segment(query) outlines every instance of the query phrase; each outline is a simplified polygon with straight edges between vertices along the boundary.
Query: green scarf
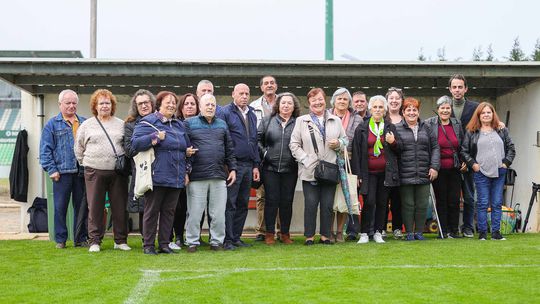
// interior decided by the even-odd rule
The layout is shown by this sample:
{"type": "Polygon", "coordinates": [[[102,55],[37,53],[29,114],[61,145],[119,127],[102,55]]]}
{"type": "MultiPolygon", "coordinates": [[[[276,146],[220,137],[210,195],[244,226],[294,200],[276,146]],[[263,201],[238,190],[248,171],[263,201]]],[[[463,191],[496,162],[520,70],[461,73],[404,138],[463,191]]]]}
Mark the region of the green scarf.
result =
{"type": "Polygon", "coordinates": [[[383,149],[383,146],[381,140],[381,136],[383,135],[384,129],[384,122],[383,120],[377,125],[374,120],[372,116],[369,121],[369,129],[376,137],[376,141],[374,147],[374,156],[377,157],[381,154],[381,149],[383,149]]]}

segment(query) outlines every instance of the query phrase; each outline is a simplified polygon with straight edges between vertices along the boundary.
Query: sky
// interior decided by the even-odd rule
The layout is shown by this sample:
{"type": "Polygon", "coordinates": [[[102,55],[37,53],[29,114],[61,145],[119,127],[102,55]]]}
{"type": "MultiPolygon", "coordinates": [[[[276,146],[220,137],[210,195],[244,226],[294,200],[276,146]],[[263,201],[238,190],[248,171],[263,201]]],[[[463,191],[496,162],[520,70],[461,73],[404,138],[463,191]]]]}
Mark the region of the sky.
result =
{"type": "MultiPolygon", "coordinates": [[[[154,0],[98,0],[97,58],[108,59],[240,60],[325,60],[325,0],[186,0],[176,1],[154,0]]],[[[540,1],[534,0],[515,1],[499,0],[456,0],[452,1],[418,0],[366,1],[334,0],[334,60],[345,60],[351,58],[370,61],[416,61],[421,47],[426,57],[437,60],[437,50],[444,47],[447,60],[471,61],[474,48],[481,47],[485,51],[491,43],[496,59],[505,62],[515,38],[519,37],[522,49],[528,56],[532,53],[535,43],[540,37],[540,28],[537,24],[540,1]]],[[[85,58],[90,56],[90,0],[28,0],[22,1],[0,0],[2,11],[0,22],[0,50],[80,50],[85,58]]]]}

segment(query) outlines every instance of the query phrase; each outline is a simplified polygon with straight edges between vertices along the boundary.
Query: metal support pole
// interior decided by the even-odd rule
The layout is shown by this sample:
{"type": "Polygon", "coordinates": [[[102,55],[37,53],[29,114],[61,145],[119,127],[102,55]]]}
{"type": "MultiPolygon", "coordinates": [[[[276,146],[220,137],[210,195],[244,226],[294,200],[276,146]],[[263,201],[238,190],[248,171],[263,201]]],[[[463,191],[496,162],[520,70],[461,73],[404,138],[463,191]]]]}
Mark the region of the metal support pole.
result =
{"type": "Polygon", "coordinates": [[[90,58],[96,58],[97,35],[97,0],[91,0],[90,21],[90,58]]]}
{"type": "Polygon", "coordinates": [[[333,46],[334,42],[333,35],[333,0],[326,0],[326,5],[325,40],[325,60],[333,60],[334,58],[334,54],[333,46]]]}

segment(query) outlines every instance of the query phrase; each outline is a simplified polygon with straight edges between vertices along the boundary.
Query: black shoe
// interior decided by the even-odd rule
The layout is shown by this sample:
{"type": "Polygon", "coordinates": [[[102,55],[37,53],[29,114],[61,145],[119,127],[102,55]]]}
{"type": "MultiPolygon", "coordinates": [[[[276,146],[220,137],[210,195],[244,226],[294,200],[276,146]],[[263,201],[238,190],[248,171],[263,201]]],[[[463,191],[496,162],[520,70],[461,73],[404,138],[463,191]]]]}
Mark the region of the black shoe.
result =
{"type": "Polygon", "coordinates": [[[491,239],[494,240],[506,240],[502,235],[500,232],[501,231],[494,231],[492,234],[492,235],[491,239]]]}
{"type": "Polygon", "coordinates": [[[250,247],[253,245],[245,243],[241,240],[238,241],[234,242],[232,242],[232,245],[236,246],[234,247],[250,247]]]}
{"type": "Polygon", "coordinates": [[[348,236],[347,234],[346,241],[356,241],[357,239],[356,235],[352,234],[349,234],[348,236]]]}
{"type": "Polygon", "coordinates": [[[265,241],[265,235],[263,234],[257,234],[255,240],[256,241],[265,241]]]}
{"type": "Polygon", "coordinates": [[[231,250],[236,250],[236,247],[230,242],[225,242],[223,248],[223,249],[228,251],[231,250]]]}
{"type": "Polygon", "coordinates": [[[479,232],[479,240],[483,241],[487,240],[487,232],[479,232]]]}
{"type": "Polygon", "coordinates": [[[89,243],[86,241],[82,241],[84,242],[76,242],[74,243],[74,247],[89,247],[89,243]]]}
{"type": "Polygon", "coordinates": [[[463,228],[462,233],[463,231],[463,236],[468,238],[472,238],[474,237],[474,233],[472,229],[468,228],[463,228]]]}
{"type": "Polygon", "coordinates": [[[154,247],[150,247],[148,248],[144,248],[143,253],[149,255],[157,255],[157,254],[154,247]]]}
{"type": "Polygon", "coordinates": [[[190,253],[195,253],[197,250],[197,245],[189,245],[188,249],[187,247],[187,252],[190,253]]]}
{"type": "Polygon", "coordinates": [[[447,234],[447,237],[451,239],[455,239],[462,238],[462,236],[455,232],[451,232],[447,234]]]}
{"type": "Polygon", "coordinates": [[[334,243],[329,239],[324,240],[320,239],[319,242],[320,244],[327,245],[333,245],[334,243]]]}
{"type": "Polygon", "coordinates": [[[309,246],[314,245],[314,241],[312,240],[306,240],[304,244],[304,245],[309,246]]]}
{"type": "Polygon", "coordinates": [[[211,245],[210,248],[210,250],[215,251],[222,251],[225,249],[220,245],[211,245]]]}
{"type": "Polygon", "coordinates": [[[168,247],[163,247],[158,249],[158,252],[164,254],[171,254],[176,253],[168,247]]]}

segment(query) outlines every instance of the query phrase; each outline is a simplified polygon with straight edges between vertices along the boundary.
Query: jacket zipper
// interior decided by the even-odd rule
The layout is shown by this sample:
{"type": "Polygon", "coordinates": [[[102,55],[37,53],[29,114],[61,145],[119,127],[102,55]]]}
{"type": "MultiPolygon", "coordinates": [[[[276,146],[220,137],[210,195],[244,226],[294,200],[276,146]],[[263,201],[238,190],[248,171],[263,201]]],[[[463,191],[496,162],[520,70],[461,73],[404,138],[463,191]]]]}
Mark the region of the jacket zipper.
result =
{"type": "Polygon", "coordinates": [[[283,149],[284,134],[285,128],[284,129],[281,125],[282,130],[281,141],[280,155],[278,165],[278,172],[281,172],[281,165],[283,149]]]}

